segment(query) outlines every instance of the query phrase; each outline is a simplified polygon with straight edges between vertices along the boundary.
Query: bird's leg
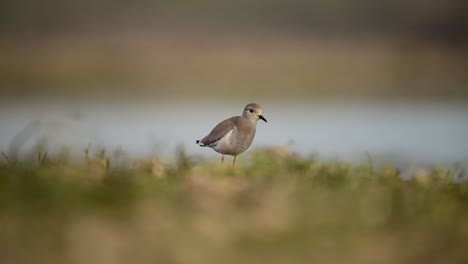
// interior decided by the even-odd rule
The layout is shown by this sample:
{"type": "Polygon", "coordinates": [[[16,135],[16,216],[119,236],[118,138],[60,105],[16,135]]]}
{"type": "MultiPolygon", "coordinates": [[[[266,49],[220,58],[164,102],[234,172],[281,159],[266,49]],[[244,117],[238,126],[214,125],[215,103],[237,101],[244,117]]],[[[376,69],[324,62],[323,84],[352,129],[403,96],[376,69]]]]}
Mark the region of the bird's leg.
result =
{"type": "Polygon", "coordinates": [[[237,156],[234,156],[232,166],[234,166],[236,161],[237,156]]]}
{"type": "Polygon", "coordinates": [[[221,165],[223,165],[224,161],[224,155],[222,155],[221,160],[221,165]]]}

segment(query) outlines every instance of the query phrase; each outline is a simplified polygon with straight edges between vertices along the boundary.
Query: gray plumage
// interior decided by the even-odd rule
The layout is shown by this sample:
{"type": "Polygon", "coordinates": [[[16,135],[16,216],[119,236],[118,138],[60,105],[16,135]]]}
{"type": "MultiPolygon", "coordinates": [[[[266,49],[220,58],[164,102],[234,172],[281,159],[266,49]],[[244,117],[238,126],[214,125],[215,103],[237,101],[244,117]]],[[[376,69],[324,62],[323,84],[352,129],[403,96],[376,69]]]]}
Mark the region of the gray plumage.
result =
{"type": "Polygon", "coordinates": [[[221,122],[216,126],[213,129],[209,134],[200,140],[198,139],[196,143],[203,147],[209,147],[217,152],[222,154],[222,163],[224,159],[224,155],[230,155],[234,156],[234,163],[236,157],[248,149],[251,145],[254,139],[256,132],[256,125],[258,120],[261,119],[266,122],[268,121],[262,116],[262,109],[258,104],[252,103],[245,107],[242,115],[232,117],[221,122]]]}

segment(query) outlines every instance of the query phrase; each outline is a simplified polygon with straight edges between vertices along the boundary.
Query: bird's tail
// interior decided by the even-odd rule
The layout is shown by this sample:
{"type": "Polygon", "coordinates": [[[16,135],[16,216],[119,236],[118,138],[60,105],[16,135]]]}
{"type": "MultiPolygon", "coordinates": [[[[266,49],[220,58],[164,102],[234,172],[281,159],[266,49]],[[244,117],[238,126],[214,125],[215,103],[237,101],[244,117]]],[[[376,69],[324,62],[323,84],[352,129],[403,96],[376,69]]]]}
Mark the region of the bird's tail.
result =
{"type": "Polygon", "coordinates": [[[196,140],[196,144],[201,146],[202,147],[206,146],[199,140],[196,140]]]}

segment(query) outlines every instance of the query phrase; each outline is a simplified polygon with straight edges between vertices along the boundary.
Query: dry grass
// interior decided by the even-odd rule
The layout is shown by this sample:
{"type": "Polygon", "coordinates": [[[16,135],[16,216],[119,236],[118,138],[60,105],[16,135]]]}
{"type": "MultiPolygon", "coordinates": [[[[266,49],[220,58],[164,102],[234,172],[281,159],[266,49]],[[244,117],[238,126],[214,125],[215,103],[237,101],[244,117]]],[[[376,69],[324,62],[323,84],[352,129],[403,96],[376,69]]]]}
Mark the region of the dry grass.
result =
{"type": "Polygon", "coordinates": [[[0,167],[0,251],[4,263],[275,263],[463,263],[467,261],[466,249],[468,233],[468,183],[453,184],[453,172],[436,169],[416,175],[412,180],[404,181],[398,177],[398,170],[391,166],[375,169],[367,165],[354,165],[337,162],[319,162],[312,158],[301,158],[294,155],[268,151],[255,153],[249,163],[235,167],[204,164],[196,164],[183,154],[175,164],[161,163],[155,159],[139,161],[132,166],[115,168],[98,162],[81,165],[52,161],[45,156],[40,166],[24,164],[20,166],[4,163],[0,167]]]}
{"type": "Polygon", "coordinates": [[[134,95],[171,96],[209,94],[213,96],[240,95],[249,94],[276,97],[296,97],[326,95],[379,95],[394,96],[398,95],[437,96],[447,96],[453,98],[465,93],[467,61],[468,52],[464,49],[455,49],[433,46],[428,43],[397,39],[364,38],[342,39],[311,37],[261,35],[257,36],[228,34],[216,36],[189,34],[120,33],[103,35],[86,34],[49,36],[5,42],[0,47],[0,85],[4,95],[18,95],[26,93],[38,95],[101,96],[134,95]]]}

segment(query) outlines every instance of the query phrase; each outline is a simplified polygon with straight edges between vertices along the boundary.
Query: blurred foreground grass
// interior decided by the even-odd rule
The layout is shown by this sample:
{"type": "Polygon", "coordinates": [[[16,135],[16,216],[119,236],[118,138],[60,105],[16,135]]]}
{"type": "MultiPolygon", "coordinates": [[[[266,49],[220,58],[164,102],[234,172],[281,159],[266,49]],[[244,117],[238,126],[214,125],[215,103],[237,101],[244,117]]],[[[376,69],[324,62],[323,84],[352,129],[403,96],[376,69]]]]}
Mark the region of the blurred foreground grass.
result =
{"type": "Polygon", "coordinates": [[[419,173],[410,180],[402,181],[398,175],[398,170],[391,166],[373,170],[372,164],[352,165],[339,162],[320,162],[312,158],[303,158],[288,154],[264,151],[253,154],[250,162],[233,167],[204,163],[196,164],[182,154],[174,164],[164,164],[157,160],[145,160],[108,167],[98,159],[91,159],[86,166],[42,158],[40,166],[28,164],[18,166],[4,162],[0,165],[0,255],[3,263],[304,263],[466,263],[468,259],[468,183],[453,184],[451,172],[438,169],[419,173]]]}

